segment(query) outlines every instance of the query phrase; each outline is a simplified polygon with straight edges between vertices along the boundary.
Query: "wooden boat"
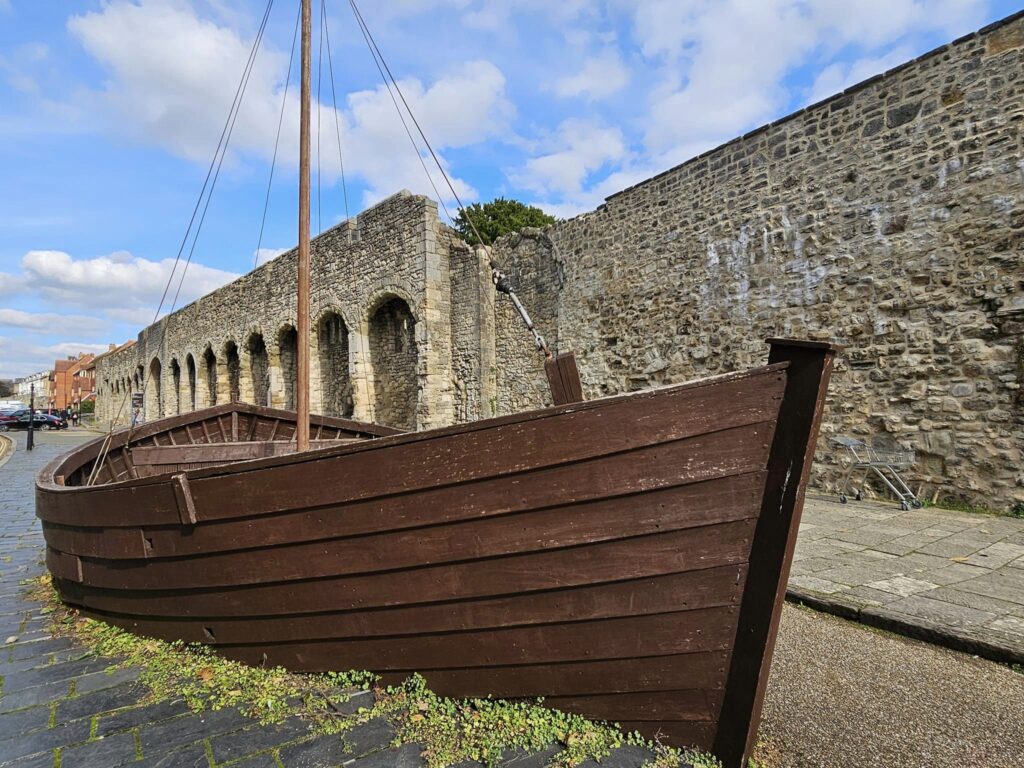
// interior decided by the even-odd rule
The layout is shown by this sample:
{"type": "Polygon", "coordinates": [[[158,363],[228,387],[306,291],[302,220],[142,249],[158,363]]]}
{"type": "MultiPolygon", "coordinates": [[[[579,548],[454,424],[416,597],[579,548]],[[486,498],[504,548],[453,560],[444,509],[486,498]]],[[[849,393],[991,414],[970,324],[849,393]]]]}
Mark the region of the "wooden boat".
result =
{"type": "Polygon", "coordinates": [[[101,441],[83,446],[45,467],[37,481],[37,513],[43,522],[48,564],[62,598],[91,616],[153,637],[211,643],[229,658],[302,670],[368,668],[392,680],[420,671],[436,691],[454,696],[545,697],[547,705],[615,722],[670,743],[711,749],[731,767],[741,765],[753,743],[834,349],[827,344],[772,340],[767,366],[685,384],[416,433],[345,420],[311,417],[312,449],[294,454],[295,414],[235,402],[115,433],[96,473],[101,441]]]}

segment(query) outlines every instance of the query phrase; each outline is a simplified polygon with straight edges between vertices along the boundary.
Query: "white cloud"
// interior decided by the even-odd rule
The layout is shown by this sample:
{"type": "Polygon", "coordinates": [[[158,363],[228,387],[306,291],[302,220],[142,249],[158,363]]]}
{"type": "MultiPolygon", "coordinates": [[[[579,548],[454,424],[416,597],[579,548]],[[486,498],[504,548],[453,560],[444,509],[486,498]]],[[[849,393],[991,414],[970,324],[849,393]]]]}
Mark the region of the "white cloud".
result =
{"type": "Polygon", "coordinates": [[[814,103],[844,90],[849,87],[900,64],[912,57],[912,52],[906,47],[902,46],[882,56],[864,58],[851,62],[837,62],[826,67],[819,73],[810,89],[809,102],[814,103]]]}
{"type": "Polygon", "coordinates": [[[620,162],[625,159],[627,149],[621,129],[586,120],[570,119],[562,122],[551,142],[551,151],[528,160],[522,169],[511,174],[514,182],[527,189],[542,194],[557,194],[568,196],[579,194],[591,174],[608,164],[620,162]]]}
{"type": "Polygon", "coordinates": [[[38,313],[6,308],[0,308],[0,327],[4,326],[61,335],[71,332],[84,334],[99,330],[104,326],[104,322],[98,318],[92,316],[51,313],[38,313]]]}
{"type": "Polygon", "coordinates": [[[609,51],[599,56],[588,58],[581,71],[576,74],[558,79],[555,83],[554,90],[560,97],[584,97],[588,99],[602,99],[619,91],[629,83],[629,72],[615,51],[609,51]]]}
{"type": "Polygon", "coordinates": [[[104,352],[108,348],[107,344],[87,342],[63,342],[55,344],[38,344],[23,339],[0,336],[0,378],[19,378],[43,370],[52,368],[55,361],[70,356],[76,356],[82,352],[97,354],[104,352]]]}
{"type": "MultiPolygon", "coordinates": [[[[176,0],[141,0],[137,3],[113,0],[98,11],[70,18],[69,30],[110,73],[103,89],[86,97],[87,110],[103,115],[105,130],[125,131],[140,141],[157,144],[189,160],[206,163],[212,156],[252,43],[234,30],[200,17],[190,4],[176,0]]],[[[436,150],[461,148],[508,132],[513,109],[505,94],[505,76],[489,61],[469,61],[429,84],[412,78],[399,81],[405,96],[436,150]]],[[[385,87],[351,93],[339,118],[347,174],[363,179],[369,186],[366,203],[406,188],[433,195],[385,87]]],[[[231,138],[232,153],[252,153],[268,161],[272,156],[288,63],[286,54],[263,42],[231,138]]],[[[312,104],[323,130],[320,166],[328,184],[340,173],[333,108],[312,104]]],[[[298,120],[284,120],[279,158],[298,156],[298,120]]],[[[299,114],[297,88],[289,89],[285,114],[299,114]]],[[[455,178],[456,191],[471,197],[476,195],[470,184],[455,178]]],[[[318,144],[314,119],[312,146],[318,144]]]]}
{"type": "MultiPolygon", "coordinates": [[[[102,305],[113,318],[112,312],[149,312],[147,323],[152,321],[152,317],[174,268],[174,259],[152,261],[124,252],[88,259],[74,259],[70,254],[60,251],[37,250],[26,253],[21,263],[32,289],[45,298],[61,306],[91,308],[102,305]]],[[[181,306],[235,279],[235,274],[192,262],[187,271],[177,306],[181,306]]],[[[182,274],[183,261],[177,270],[163,310],[168,311],[182,274]]]]}
{"type": "MultiPolygon", "coordinates": [[[[506,81],[502,72],[489,61],[471,61],[428,86],[415,79],[401,80],[399,85],[414,114],[436,150],[468,146],[507,134],[514,109],[505,94],[506,81]]],[[[347,171],[361,176],[369,187],[365,202],[370,203],[390,195],[403,188],[435,196],[416,157],[387,90],[382,86],[374,90],[349,94],[343,138],[347,171]]],[[[470,185],[456,177],[446,168],[458,194],[465,199],[474,197],[476,192],[470,185]]],[[[427,166],[445,200],[451,200],[431,158],[426,157],[427,166]]],[[[442,152],[441,163],[446,165],[442,152]]]]}
{"type": "Polygon", "coordinates": [[[291,250],[287,248],[261,248],[256,252],[256,262],[257,266],[262,265],[283,254],[291,250]]]}

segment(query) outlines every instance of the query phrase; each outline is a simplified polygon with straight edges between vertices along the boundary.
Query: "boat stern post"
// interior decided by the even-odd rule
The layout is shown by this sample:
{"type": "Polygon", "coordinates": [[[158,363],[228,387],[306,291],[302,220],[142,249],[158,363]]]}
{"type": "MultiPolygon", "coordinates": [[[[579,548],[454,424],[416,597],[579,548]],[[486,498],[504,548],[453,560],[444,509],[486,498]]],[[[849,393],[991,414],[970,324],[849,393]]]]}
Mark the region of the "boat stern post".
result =
{"type": "Polygon", "coordinates": [[[840,348],[830,343],[770,338],[769,364],[787,362],[786,383],[768,462],[768,472],[761,510],[752,541],[749,568],[741,604],[737,632],[713,751],[726,768],[740,768],[745,765],[755,743],[805,495],[835,355],[840,348]]]}

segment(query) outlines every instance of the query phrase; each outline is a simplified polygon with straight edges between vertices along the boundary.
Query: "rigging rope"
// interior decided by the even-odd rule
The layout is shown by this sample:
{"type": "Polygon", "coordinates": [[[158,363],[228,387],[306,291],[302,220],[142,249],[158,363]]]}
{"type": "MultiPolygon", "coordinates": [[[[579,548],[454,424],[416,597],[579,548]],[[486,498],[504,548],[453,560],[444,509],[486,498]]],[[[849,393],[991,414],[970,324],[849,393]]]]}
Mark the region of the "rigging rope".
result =
{"type": "MultiPolygon", "coordinates": [[[[230,138],[241,103],[271,11],[274,0],[268,0],[259,28],[244,69],[205,179],[192,213],[191,217],[151,324],[155,324],[161,313],[183,252],[196,220],[196,215],[206,195],[206,202],[196,230],[189,256],[183,268],[178,288],[171,306],[175,307],[202,226],[230,138]]],[[[132,392],[127,388],[95,460],[86,485],[94,484],[100,468],[108,455],[115,424],[121,417],[132,392]]],[[[144,373],[141,390],[143,396],[152,377],[152,367],[144,373]]],[[[136,425],[132,423],[125,441],[125,447],[129,442],[136,425]]]]}
{"type": "Polygon", "coordinates": [[[349,206],[340,132],[340,121],[337,103],[336,92],[333,69],[333,61],[329,33],[329,26],[326,22],[326,0],[321,0],[321,9],[325,22],[324,27],[327,46],[329,70],[332,95],[332,102],[335,119],[341,179],[343,191],[346,221],[350,218],[349,206]]]}
{"type": "MultiPolygon", "coordinates": [[[[428,151],[433,159],[458,206],[460,212],[472,230],[479,243],[483,246],[487,244],[467,211],[444,168],[404,95],[400,87],[363,18],[355,0],[348,0],[378,69],[390,93],[392,83],[428,151]]],[[[535,327],[531,318],[516,295],[509,278],[497,266],[491,258],[488,250],[488,257],[492,280],[497,291],[508,295],[527,328],[531,333],[538,350],[542,352],[546,358],[551,357],[551,352],[544,338],[535,327]]],[[[449,220],[454,221],[434,183],[408,127],[403,114],[392,92],[392,99],[429,180],[449,220]]]]}
{"type": "Polygon", "coordinates": [[[317,65],[317,102],[316,141],[316,160],[317,170],[316,177],[317,199],[317,234],[323,232],[322,221],[321,188],[321,118],[322,110],[321,91],[325,17],[323,11],[323,3],[321,3],[321,10],[319,30],[319,39],[317,65]]]}
{"type": "Polygon", "coordinates": [[[350,4],[353,9],[358,24],[372,56],[375,64],[387,89],[404,128],[432,188],[450,222],[454,220],[446,206],[443,197],[440,193],[428,169],[403,113],[392,90],[392,85],[385,73],[382,64],[386,68],[386,63],[379,61],[377,55],[374,51],[375,45],[371,43],[372,39],[366,26],[353,1],[350,0],[350,4]]]}
{"type": "Polygon", "coordinates": [[[254,254],[254,269],[258,264],[259,254],[262,244],[269,204],[273,179],[286,105],[297,40],[301,18],[301,4],[296,15],[296,21],[286,77],[285,85],[274,148],[273,156],[268,183],[257,248],[254,254]]]}

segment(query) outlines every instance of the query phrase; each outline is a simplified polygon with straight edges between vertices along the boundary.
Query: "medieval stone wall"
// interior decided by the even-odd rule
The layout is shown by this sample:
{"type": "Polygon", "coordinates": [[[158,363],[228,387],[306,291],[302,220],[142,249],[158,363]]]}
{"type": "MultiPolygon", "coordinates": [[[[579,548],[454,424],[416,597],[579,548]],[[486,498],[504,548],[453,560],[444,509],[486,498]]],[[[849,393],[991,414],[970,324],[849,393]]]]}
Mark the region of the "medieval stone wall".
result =
{"type": "MultiPolygon", "coordinates": [[[[559,344],[576,349],[588,396],[632,390],[740,368],[765,361],[767,336],[837,340],[846,347],[833,377],[817,459],[815,481],[833,487],[841,471],[830,435],[854,435],[882,448],[913,449],[918,455],[913,485],[1005,509],[1024,500],[1024,406],[1020,388],[1024,349],[1024,20],[1019,17],[955,43],[783,120],[767,126],[608,199],[598,210],[547,229],[543,238],[510,238],[495,250],[498,257],[528,262],[519,272],[537,309],[556,269],[564,273],[555,311],[559,344]]],[[[501,401],[510,410],[531,403],[528,390],[509,384],[501,401]]],[[[522,364],[522,350],[499,346],[499,370],[522,364]]]]}
{"type": "MultiPolygon", "coordinates": [[[[506,273],[552,349],[575,349],[588,397],[676,382],[762,363],[770,335],[834,340],[846,346],[833,377],[814,476],[819,486],[834,487],[842,469],[830,435],[857,435],[878,447],[916,450],[920,461],[908,474],[914,487],[1002,509],[1024,502],[1024,254],[1024,16],[980,31],[778,122],[766,126],[612,197],[595,212],[501,240],[490,256],[506,273]]],[[[402,192],[313,240],[312,410],[427,428],[535,407],[549,403],[540,357],[507,298],[494,296],[486,252],[469,248],[439,221],[433,201],[402,192]]],[[[236,378],[237,398],[284,407],[294,380],[286,342],[295,321],[295,255],[292,251],[142,331],[136,345],[105,356],[97,365],[99,416],[111,419],[119,401],[159,368],[160,398],[147,388],[146,417],[228,401],[236,378]]]]}
{"type": "MultiPolygon", "coordinates": [[[[452,341],[449,330],[448,232],[439,221],[434,201],[402,192],[316,237],[311,252],[311,409],[320,412],[372,420],[378,406],[374,393],[398,388],[412,398],[413,426],[429,427],[454,421],[450,360],[452,341]],[[373,313],[386,302],[406,307],[414,368],[374,370],[370,358],[370,325],[373,313]],[[335,333],[340,326],[347,332],[346,340],[324,340],[336,348],[320,354],[319,332],[335,333]],[[337,382],[338,370],[347,370],[347,382],[337,382]],[[400,374],[407,379],[396,383],[388,377],[400,374]],[[340,318],[341,326],[326,321],[340,318]]],[[[193,399],[197,408],[238,399],[278,407],[294,405],[296,256],[294,249],[144,329],[133,347],[103,358],[99,372],[98,415],[101,421],[129,421],[131,407],[119,408],[126,392],[145,390],[145,419],[191,410],[193,399]],[[171,372],[174,362],[181,369],[179,398],[167,396],[175,387],[171,372]],[[159,379],[143,375],[158,361],[159,379]]]]}

